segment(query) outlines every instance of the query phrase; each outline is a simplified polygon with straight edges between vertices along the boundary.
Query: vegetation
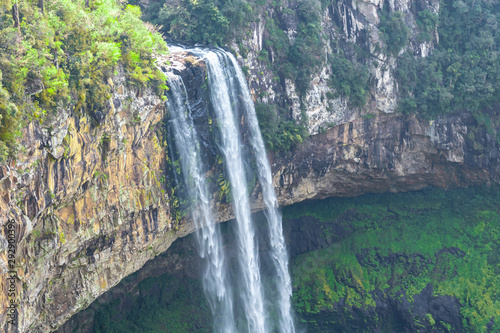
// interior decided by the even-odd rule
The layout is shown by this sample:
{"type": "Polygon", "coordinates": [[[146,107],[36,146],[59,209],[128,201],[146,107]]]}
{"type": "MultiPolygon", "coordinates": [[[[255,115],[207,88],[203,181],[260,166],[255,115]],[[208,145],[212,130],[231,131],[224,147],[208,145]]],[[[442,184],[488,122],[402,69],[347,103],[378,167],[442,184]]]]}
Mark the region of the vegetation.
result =
{"type": "Polygon", "coordinates": [[[438,16],[432,12],[428,8],[418,12],[417,18],[417,22],[419,31],[419,37],[420,41],[432,42],[433,38],[436,28],[438,20],[438,16]]]}
{"type": "MultiPolygon", "coordinates": [[[[163,26],[162,30],[166,36],[179,41],[186,42],[220,45],[221,46],[237,33],[241,32],[246,25],[253,20],[253,9],[251,3],[246,0],[182,0],[177,3],[168,2],[161,0],[152,4],[145,10],[143,18],[147,21],[163,26]]],[[[139,1],[131,1],[130,2],[139,4],[139,1]]]]}
{"type": "MultiPolygon", "coordinates": [[[[244,38],[244,33],[249,23],[257,20],[257,13],[263,10],[266,1],[233,0],[182,0],[177,4],[168,3],[163,0],[154,3],[144,11],[144,20],[163,26],[162,30],[167,37],[181,42],[211,44],[222,46],[227,45],[232,37],[244,38]]],[[[266,18],[266,27],[269,33],[265,35],[264,44],[265,48],[259,55],[259,59],[263,62],[268,61],[271,49],[276,58],[272,66],[277,77],[282,76],[294,79],[300,92],[303,93],[308,87],[314,68],[320,64],[322,51],[321,22],[321,11],[327,2],[318,0],[307,1],[301,0],[295,10],[299,22],[296,35],[293,44],[272,18],[266,18]]],[[[280,3],[274,2],[273,6],[278,10],[280,3]]],[[[138,4],[138,0],[130,0],[129,2],[138,4]]],[[[244,54],[243,46],[240,51],[244,54]]]]}
{"type": "Polygon", "coordinates": [[[211,314],[199,281],[183,277],[182,282],[176,277],[166,274],[159,277],[150,277],[138,284],[133,295],[128,294],[126,302],[133,305],[132,307],[122,304],[123,299],[118,299],[99,308],[96,315],[92,331],[98,333],[167,332],[175,333],[192,332],[211,332],[212,321],[211,314]]]}
{"type": "MultiPolygon", "coordinates": [[[[466,111],[479,114],[488,109],[494,108],[500,102],[500,63],[497,58],[500,51],[500,4],[496,1],[481,0],[477,1],[471,0],[458,1],[446,0],[441,3],[438,24],[439,42],[431,55],[425,58],[415,58],[407,52],[399,58],[396,74],[402,99],[399,108],[402,112],[417,112],[428,118],[432,118],[439,114],[466,111]]],[[[419,13],[417,22],[422,36],[427,40],[431,39],[437,16],[425,10],[419,13]]]]}
{"type": "Polygon", "coordinates": [[[331,84],[336,90],[337,97],[342,96],[349,99],[349,104],[356,107],[360,107],[366,104],[370,89],[369,82],[370,75],[367,67],[356,62],[346,59],[342,52],[339,54],[334,54],[331,61],[332,65],[332,75],[331,84]]]}
{"type": "Polygon", "coordinates": [[[321,2],[318,0],[301,0],[296,11],[298,19],[297,34],[293,43],[289,48],[287,58],[291,64],[293,69],[291,73],[284,73],[292,76],[300,93],[304,94],[309,86],[311,76],[317,66],[321,63],[323,51],[323,43],[321,35],[321,2]]]}
{"type": "MultiPolygon", "coordinates": [[[[477,188],[450,191],[434,190],[400,194],[368,195],[353,199],[331,199],[296,205],[284,209],[284,217],[312,216],[322,221],[326,236],[338,230],[344,230],[349,235],[328,248],[298,256],[293,264],[294,288],[294,304],[298,313],[306,318],[323,318],[349,326],[349,313],[364,313],[377,325],[384,327],[388,325],[375,313],[375,297],[390,297],[401,302],[404,297],[410,302],[410,310],[415,297],[429,284],[433,287],[434,295],[451,295],[459,300],[463,328],[469,332],[484,332],[492,317],[500,318],[500,293],[498,287],[500,283],[500,209],[498,205],[500,198],[500,188],[477,188]]],[[[443,330],[451,323],[437,322],[429,315],[414,318],[415,325],[434,322],[435,328],[443,330]]],[[[320,324],[310,321],[311,328],[320,324]]],[[[490,330],[498,330],[498,322],[490,330]]]]}
{"type": "Polygon", "coordinates": [[[293,120],[285,120],[283,116],[277,113],[276,106],[262,103],[257,103],[255,106],[257,115],[259,122],[261,133],[267,149],[279,152],[289,152],[298,144],[302,142],[308,136],[307,128],[302,123],[298,123],[293,120]]]}
{"type": "Polygon", "coordinates": [[[395,56],[397,56],[403,47],[407,44],[408,40],[408,29],[405,24],[403,20],[403,16],[401,12],[396,11],[389,13],[380,12],[380,22],[379,29],[382,34],[383,41],[384,41],[387,48],[387,52],[395,56]]]}
{"type": "Polygon", "coordinates": [[[39,6],[34,6],[32,1],[24,0],[3,1],[0,7],[0,161],[16,155],[17,143],[21,125],[31,121],[37,121],[41,124],[50,117],[54,117],[62,110],[82,111],[88,113],[98,122],[97,111],[104,108],[110,97],[111,88],[108,81],[115,73],[117,66],[122,66],[128,78],[128,83],[140,87],[153,85],[160,90],[165,89],[163,76],[154,64],[154,54],[167,52],[166,44],[152,25],[146,26],[140,20],[140,11],[138,7],[126,6],[115,0],[83,1],[62,0],[38,1],[39,6]]]}

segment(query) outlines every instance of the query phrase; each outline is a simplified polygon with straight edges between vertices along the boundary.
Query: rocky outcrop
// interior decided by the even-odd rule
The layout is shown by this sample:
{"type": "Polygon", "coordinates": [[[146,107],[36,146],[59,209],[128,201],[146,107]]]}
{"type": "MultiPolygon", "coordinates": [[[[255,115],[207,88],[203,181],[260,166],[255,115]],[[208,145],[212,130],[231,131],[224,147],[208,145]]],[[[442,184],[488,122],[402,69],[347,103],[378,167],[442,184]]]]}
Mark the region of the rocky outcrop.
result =
{"type": "MultiPolygon", "coordinates": [[[[73,314],[88,306],[93,300],[170,246],[173,241],[192,232],[194,227],[189,221],[173,218],[171,189],[164,183],[168,151],[163,121],[165,112],[162,100],[149,90],[129,88],[120,73],[107,83],[113,88],[113,95],[107,108],[90,115],[81,115],[69,111],[43,124],[32,122],[24,129],[23,144],[25,150],[17,161],[0,167],[0,222],[3,232],[0,241],[0,285],[7,286],[8,271],[15,271],[15,296],[9,297],[5,288],[0,295],[3,310],[12,299],[17,305],[17,328],[7,323],[6,309],[0,313],[0,319],[6,331],[43,332],[54,330],[73,314]],[[5,227],[10,219],[16,224],[16,262],[13,270],[8,265],[8,231],[5,227]]],[[[322,134],[310,137],[306,142],[288,155],[271,157],[275,185],[281,206],[307,200],[335,196],[354,196],[369,192],[406,191],[432,186],[447,187],[499,182],[499,146],[489,132],[467,114],[445,117],[432,121],[395,114],[381,114],[373,117],[359,117],[348,123],[331,128],[322,134]]],[[[191,98],[201,100],[204,94],[205,68],[192,60],[176,63],[176,70],[183,75],[191,98]]],[[[232,218],[230,204],[218,204],[219,220],[224,221],[232,218]]],[[[263,209],[260,192],[258,187],[254,192],[253,211],[263,209]]],[[[200,106],[196,112],[202,112],[208,107],[200,106]]]]}
{"type": "Polygon", "coordinates": [[[277,65],[273,51],[265,42],[270,36],[267,25],[270,21],[275,23],[287,36],[292,45],[301,22],[296,9],[302,4],[302,0],[286,0],[281,2],[281,6],[267,5],[261,12],[256,23],[252,23],[247,37],[230,44],[230,48],[236,53],[241,64],[248,68],[248,79],[252,94],[256,100],[265,103],[276,104],[286,109],[294,119],[299,120],[305,115],[307,127],[311,134],[316,134],[329,127],[349,122],[363,114],[376,112],[391,113],[395,111],[398,99],[398,86],[394,76],[396,65],[396,58],[387,51],[380,29],[381,11],[392,12],[397,11],[402,13],[405,24],[409,29],[408,43],[399,53],[409,50],[417,57],[427,57],[433,48],[433,42],[423,41],[419,38],[419,32],[417,22],[417,12],[426,9],[433,13],[439,13],[439,1],[429,0],[414,3],[405,0],[387,1],[337,1],[320,5],[320,1],[309,1],[309,11],[319,11],[321,18],[321,36],[324,46],[314,50],[321,59],[321,64],[315,68],[307,90],[302,95],[298,91],[297,85],[292,79],[285,77],[277,77],[278,73],[272,69],[277,65]],[[352,45],[364,50],[365,55],[362,61],[369,69],[371,77],[371,94],[367,106],[361,109],[350,105],[346,96],[335,97],[336,91],[332,82],[332,70],[330,61],[334,53],[344,53],[353,56],[352,45]],[[261,51],[269,50],[269,59],[263,59],[261,51]]]}
{"type": "Polygon", "coordinates": [[[165,112],[162,100],[152,90],[129,88],[121,72],[108,82],[114,93],[106,109],[97,111],[92,115],[79,115],[77,111],[65,111],[42,125],[32,121],[24,130],[22,146],[26,148],[15,163],[0,166],[0,224],[3,229],[9,219],[15,222],[16,260],[15,267],[8,267],[6,233],[0,236],[0,285],[6,286],[7,271],[15,271],[15,290],[10,297],[4,289],[0,295],[0,320],[4,330],[15,332],[46,332],[54,329],[124,277],[137,270],[147,261],[167,249],[175,238],[187,234],[190,230],[177,230],[176,221],[171,218],[170,198],[161,182],[166,152],[161,121],[165,112]],[[16,327],[6,323],[6,307],[12,300],[17,304],[16,327]]]}
{"type": "Polygon", "coordinates": [[[358,118],[352,122],[335,127],[322,134],[312,137],[295,151],[292,156],[284,159],[275,159],[273,164],[275,187],[278,192],[280,205],[284,206],[305,200],[325,198],[331,196],[356,196],[366,193],[398,192],[421,189],[430,186],[442,187],[467,186],[500,181],[500,169],[499,146],[495,139],[485,128],[478,125],[473,117],[466,114],[444,117],[430,122],[417,117],[396,114],[382,115],[371,118],[358,118]],[[472,140],[470,133],[478,131],[479,135],[472,140]]]}

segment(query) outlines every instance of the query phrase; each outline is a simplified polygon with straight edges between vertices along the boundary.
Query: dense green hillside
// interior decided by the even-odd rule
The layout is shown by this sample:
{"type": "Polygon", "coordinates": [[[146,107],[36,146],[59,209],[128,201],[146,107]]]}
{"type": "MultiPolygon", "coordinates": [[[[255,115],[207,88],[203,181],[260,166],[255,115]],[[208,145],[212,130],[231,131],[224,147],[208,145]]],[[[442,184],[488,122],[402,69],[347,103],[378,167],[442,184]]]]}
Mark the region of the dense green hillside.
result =
{"type": "Polygon", "coordinates": [[[431,55],[425,58],[414,58],[410,52],[403,53],[398,59],[397,77],[399,81],[401,98],[400,109],[404,112],[416,112],[428,117],[433,117],[439,114],[460,111],[466,111],[477,113],[493,107],[497,107],[500,100],[500,62],[498,58],[500,50],[500,2],[485,0],[476,1],[472,0],[458,1],[446,0],[441,3],[438,17],[427,11],[418,12],[418,21],[422,39],[434,40],[429,32],[434,30],[436,23],[439,41],[431,55]]]}
{"type": "Polygon", "coordinates": [[[110,87],[108,79],[117,73],[118,67],[123,68],[129,85],[134,85],[138,87],[153,86],[160,90],[165,88],[163,76],[154,65],[154,55],[167,52],[166,44],[153,26],[143,24],[140,19],[141,13],[138,7],[123,4],[116,0],[69,0],[33,1],[25,0],[11,1],[7,0],[0,5],[0,162],[17,154],[17,138],[20,134],[21,126],[31,121],[37,121],[42,124],[64,110],[80,114],[89,113],[97,123],[100,117],[95,117],[95,112],[104,108],[110,97],[110,87]]]}
{"type": "Polygon", "coordinates": [[[354,331],[372,332],[375,327],[399,331],[407,328],[444,331],[491,332],[497,331],[500,314],[500,206],[500,192],[498,188],[483,188],[448,191],[436,190],[399,194],[369,195],[354,199],[332,199],[293,206],[285,210],[286,217],[312,216],[322,222],[324,238],[340,232],[348,236],[326,248],[296,257],[293,266],[294,288],[294,304],[299,315],[314,332],[330,332],[334,329],[349,327],[354,331]],[[432,305],[438,304],[451,314],[456,307],[456,316],[445,316],[432,305]]]}

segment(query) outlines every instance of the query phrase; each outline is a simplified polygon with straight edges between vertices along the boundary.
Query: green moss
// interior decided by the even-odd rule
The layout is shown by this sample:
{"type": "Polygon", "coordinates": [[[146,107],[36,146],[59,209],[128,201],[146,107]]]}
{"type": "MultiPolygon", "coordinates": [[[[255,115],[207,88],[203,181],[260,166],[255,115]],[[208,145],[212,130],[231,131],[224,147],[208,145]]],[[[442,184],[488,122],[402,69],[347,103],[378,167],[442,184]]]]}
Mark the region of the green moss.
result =
{"type": "Polygon", "coordinates": [[[159,277],[151,277],[144,280],[135,288],[133,295],[127,295],[126,304],[133,304],[133,307],[120,305],[122,299],[118,298],[112,302],[100,307],[96,315],[92,332],[116,333],[139,332],[169,332],[173,333],[212,332],[211,328],[212,324],[211,313],[206,301],[199,281],[189,278],[183,278],[182,282],[176,277],[169,275],[163,275],[159,277]]]}
{"type": "MultiPolygon", "coordinates": [[[[354,199],[332,199],[293,206],[284,210],[284,217],[313,216],[324,222],[324,232],[329,233],[334,224],[341,226],[350,232],[345,239],[325,249],[305,254],[296,258],[293,265],[295,309],[302,315],[319,314],[334,310],[342,299],[345,307],[359,309],[374,309],[373,292],[377,290],[395,299],[407,298],[410,302],[428,285],[432,285],[435,295],[452,295],[460,301],[463,324],[468,331],[484,331],[491,318],[500,316],[499,266],[500,234],[500,188],[484,188],[449,191],[435,190],[401,194],[369,195],[354,199]],[[346,220],[346,212],[355,217],[346,220]]],[[[434,321],[428,318],[427,323],[434,321]]]]}
{"type": "Polygon", "coordinates": [[[65,235],[63,231],[60,231],[59,234],[59,240],[61,244],[64,244],[66,242],[65,235]]]}

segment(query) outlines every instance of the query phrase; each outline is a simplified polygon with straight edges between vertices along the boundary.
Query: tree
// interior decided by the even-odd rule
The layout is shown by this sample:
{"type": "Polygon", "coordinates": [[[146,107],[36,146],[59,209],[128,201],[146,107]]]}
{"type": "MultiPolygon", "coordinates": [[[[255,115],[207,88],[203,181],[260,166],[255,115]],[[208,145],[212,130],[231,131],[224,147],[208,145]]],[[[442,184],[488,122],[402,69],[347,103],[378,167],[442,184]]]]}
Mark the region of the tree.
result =
{"type": "Polygon", "coordinates": [[[41,12],[42,12],[43,15],[44,11],[44,0],[38,0],[37,6],[39,7],[41,12]]]}
{"type": "Polygon", "coordinates": [[[20,29],[19,13],[19,9],[18,6],[17,1],[13,3],[12,8],[12,14],[14,22],[14,28],[18,28],[19,31],[20,29]]]}

